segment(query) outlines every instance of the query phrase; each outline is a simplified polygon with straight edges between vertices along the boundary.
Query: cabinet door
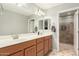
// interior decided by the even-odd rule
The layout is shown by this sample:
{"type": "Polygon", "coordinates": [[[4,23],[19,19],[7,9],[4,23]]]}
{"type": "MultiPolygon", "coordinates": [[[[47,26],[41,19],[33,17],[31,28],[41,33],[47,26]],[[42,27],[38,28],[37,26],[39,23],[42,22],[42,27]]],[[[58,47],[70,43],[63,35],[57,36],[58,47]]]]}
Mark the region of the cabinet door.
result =
{"type": "Polygon", "coordinates": [[[52,51],[52,39],[50,37],[49,42],[49,51],[52,51]]]}
{"type": "Polygon", "coordinates": [[[48,52],[48,40],[45,40],[44,45],[44,54],[47,54],[48,52]]]}
{"type": "Polygon", "coordinates": [[[25,52],[25,56],[36,56],[36,46],[32,46],[32,47],[26,49],[25,52]]]}
{"type": "Polygon", "coordinates": [[[42,43],[37,44],[37,52],[41,52],[39,51],[43,50],[43,42],[40,42],[42,43]]]}
{"type": "Polygon", "coordinates": [[[24,56],[24,50],[17,52],[10,56],[24,56]]]}
{"type": "Polygon", "coordinates": [[[37,43],[37,56],[43,56],[44,55],[43,51],[44,53],[44,49],[43,42],[39,42],[41,43],[37,43]]]}
{"type": "Polygon", "coordinates": [[[37,38],[37,53],[41,51],[41,49],[42,51],[44,47],[43,38],[39,38],[38,40],[37,38]]]}

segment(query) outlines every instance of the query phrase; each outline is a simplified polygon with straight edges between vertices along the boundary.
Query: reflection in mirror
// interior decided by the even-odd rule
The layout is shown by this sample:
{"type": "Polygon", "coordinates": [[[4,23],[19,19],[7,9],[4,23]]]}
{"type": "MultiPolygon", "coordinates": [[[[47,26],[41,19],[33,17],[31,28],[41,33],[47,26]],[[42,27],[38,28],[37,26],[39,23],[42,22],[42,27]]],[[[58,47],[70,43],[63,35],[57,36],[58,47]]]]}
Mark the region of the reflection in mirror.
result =
{"type": "Polygon", "coordinates": [[[51,29],[52,32],[56,32],[56,30],[55,26],[52,26],[51,29]]]}
{"type": "Polygon", "coordinates": [[[43,20],[40,20],[39,23],[39,29],[42,30],[43,30],[43,20]]]}
{"type": "Polygon", "coordinates": [[[33,19],[31,19],[29,23],[29,28],[30,32],[29,30],[30,33],[34,33],[34,24],[35,20],[33,19]]]}
{"type": "Polygon", "coordinates": [[[37,26],[36,26],[34,31],[37,32],[38,30],[37,26]]]}
{"type": "Polygon", "coordinates": [[[48,30],[48,20],[45,20],[44,25],[44,29],[47,30],[48,30]]]}

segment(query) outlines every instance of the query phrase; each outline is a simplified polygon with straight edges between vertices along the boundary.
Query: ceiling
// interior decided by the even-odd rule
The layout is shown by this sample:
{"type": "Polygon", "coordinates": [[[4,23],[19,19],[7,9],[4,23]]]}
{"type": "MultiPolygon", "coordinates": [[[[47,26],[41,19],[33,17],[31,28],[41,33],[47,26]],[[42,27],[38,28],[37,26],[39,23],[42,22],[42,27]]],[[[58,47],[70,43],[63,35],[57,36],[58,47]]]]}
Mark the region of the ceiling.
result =
{"type": "Polygon", "coordinates": [[[59,5],[63,3],[36,3],[36,5],[43,9],[48,9],[59,5]]]}
{"type": "Polygon", "coordinates": [[[4,3],[6,4],[2,4],[4,9],[7,10],[18,13],[22,15],[25,15],[26,16],[34,14],[36,7],[35,7],[31,4],[25,4],[22,6],[18,5],[13,3],[14,4],[10,3],[4,3]]]}
{"type": "MultiPolygon", "coordinates": [[[[42,9],[46,10],[53,7],[60,5],[60,3],[23,3],[25,4],[21,3],[4,3],[2,4],[4,9],[7,10],[15,12],[26,16],[30,15],[35,14],[36,10],[40,9],[40,10],[44,10],[42,9]],[[17,5],[18,4],[20,5],[17,5]]],[[[43,11],[43,12],[44,12],[45,11],[43,11]]]]}

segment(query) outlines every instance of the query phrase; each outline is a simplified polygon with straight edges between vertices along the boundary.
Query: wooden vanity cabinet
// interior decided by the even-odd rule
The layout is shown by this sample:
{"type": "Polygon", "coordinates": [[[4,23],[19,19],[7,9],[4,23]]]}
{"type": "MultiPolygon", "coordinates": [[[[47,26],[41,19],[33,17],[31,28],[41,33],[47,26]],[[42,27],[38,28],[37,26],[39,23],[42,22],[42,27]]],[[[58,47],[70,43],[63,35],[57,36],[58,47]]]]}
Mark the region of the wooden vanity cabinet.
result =
{"type": "Polygon", "coordinates": [[[37,56],[41,56],[46,55],[51,51],[52,51],[52,36],[47,36],[39,38],[36,40],[37,52],[37,56]]]}
{"type": "Polygon", "coordinates": [[[49,51],[52,51],[52,36],[46,36],[44,40],[44,55],[47,55],[49,51]]]}
{"type": "Polygon", "coordinates": [[[17,44],[5,47],[1,48],[0,49],[0,56],[40,56],[47,55],[50,50],[51,52],[52,48],[52,40],[51,36],[47,36],[39,38],[32,40],[31,40],[17,44]]]}

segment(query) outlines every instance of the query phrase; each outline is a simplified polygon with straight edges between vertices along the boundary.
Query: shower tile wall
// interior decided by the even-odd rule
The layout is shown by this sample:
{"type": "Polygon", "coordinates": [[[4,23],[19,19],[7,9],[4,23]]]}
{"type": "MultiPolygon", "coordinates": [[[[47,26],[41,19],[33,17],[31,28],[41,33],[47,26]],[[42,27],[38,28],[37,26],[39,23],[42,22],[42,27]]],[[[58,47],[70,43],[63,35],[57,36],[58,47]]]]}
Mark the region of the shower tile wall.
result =
{"type": "Polygon", "coordinates": [[[66,17],[61,19],[65,20],[61,23],[60,24],[60,28],[59,26],[60,30],[60,42],[63,43],[73,44],[74,34],[74,26],[73,19],[72,18],[74,17],[66,17]]]}
{"type": "Polygon", "coordinates": [[[73,29],[73,23],[71,22],[69,23],[65,23],[60,25],[60,42],[64,43],[73,44],[73,37],[74,39],[73,32],[74,34],[73,29]]]}

